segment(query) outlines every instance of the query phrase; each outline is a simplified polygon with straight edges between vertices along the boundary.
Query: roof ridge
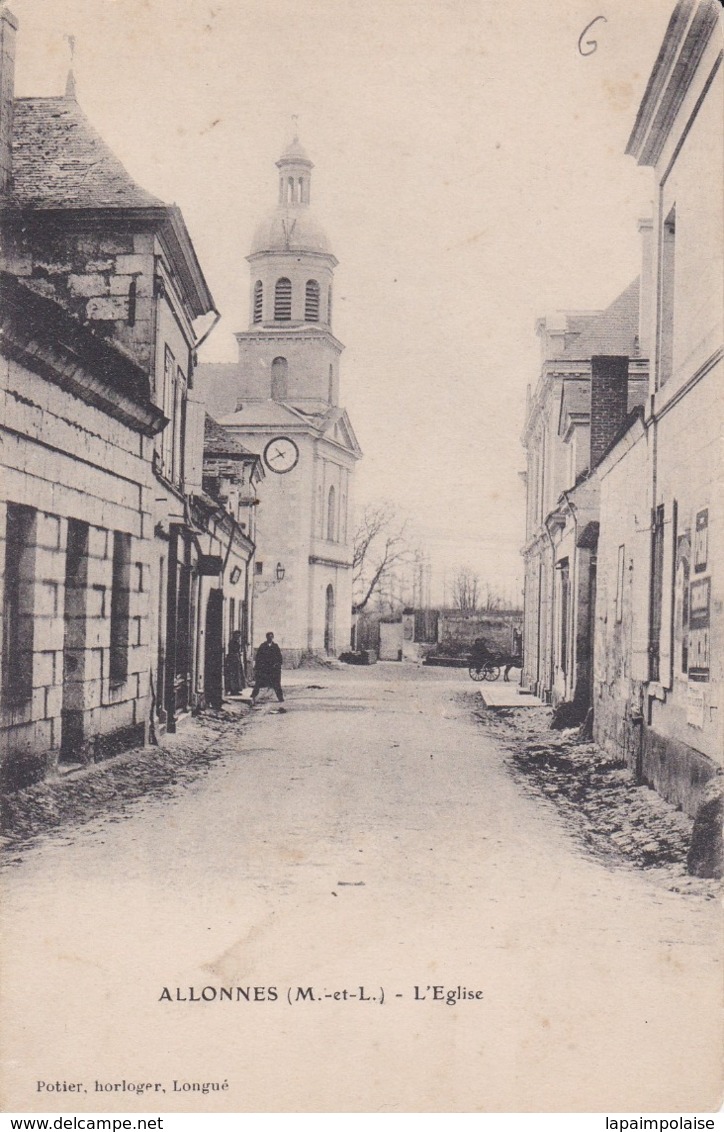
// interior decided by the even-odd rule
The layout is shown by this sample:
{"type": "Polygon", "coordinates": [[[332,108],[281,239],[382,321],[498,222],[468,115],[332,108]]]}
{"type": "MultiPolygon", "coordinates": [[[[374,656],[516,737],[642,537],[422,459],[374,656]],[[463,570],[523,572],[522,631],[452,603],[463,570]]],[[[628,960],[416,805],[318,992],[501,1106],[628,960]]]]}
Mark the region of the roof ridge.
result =
{"type": "Polygon", "coordinates": [[[15,196],[21,206],[40,208],[94,208],[155,207],[164,206],[164,202],[137,183],[75,99],[64,95],[29,97],[15,100],[13,155],[15,196]]]}
{"type": "Polygon", "coordinates": [[[600,351],[599,346],[610,346],[622,353],[630,353],[634,345],[631,339],[639,336],[638,292],[640,287],[640,275],[637,275],[627,286],[576,335],[576,339],[567,346],[562,355],[562,360],[589,358],[600,351]],[[617,321],[614,317],[619,310],[623,316],[617,321]],[[636,291],[636,302],[631,298],[636,291]],[[597,345],[596,338],[598,333],[600,340],[597,345]]]}

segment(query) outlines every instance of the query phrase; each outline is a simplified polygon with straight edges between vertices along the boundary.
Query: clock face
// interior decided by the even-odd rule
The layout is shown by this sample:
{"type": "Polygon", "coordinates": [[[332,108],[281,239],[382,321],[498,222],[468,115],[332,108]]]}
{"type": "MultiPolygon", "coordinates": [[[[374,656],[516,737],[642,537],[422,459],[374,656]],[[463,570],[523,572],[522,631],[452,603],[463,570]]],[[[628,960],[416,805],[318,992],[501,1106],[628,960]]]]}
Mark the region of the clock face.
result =
{"type": "Polygon", "coordinates": [[[264,448],[264,462],[271,471],[281,474],[291,471],[297,463],[299,458],[299,451],[294,441],[288,437],[283,436],[271,439],[264,448]]]}

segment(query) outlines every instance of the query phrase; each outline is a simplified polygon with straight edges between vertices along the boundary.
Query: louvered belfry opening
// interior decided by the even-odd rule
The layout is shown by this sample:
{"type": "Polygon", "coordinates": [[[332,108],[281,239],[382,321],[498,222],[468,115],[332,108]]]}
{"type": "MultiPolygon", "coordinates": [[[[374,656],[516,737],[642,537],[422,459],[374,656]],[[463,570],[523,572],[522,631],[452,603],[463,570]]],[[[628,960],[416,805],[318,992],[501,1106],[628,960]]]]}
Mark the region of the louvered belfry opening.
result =
{"type": "Polygon", "coordinates": [[[305,298],[305,320],[308,322],[315,322],[319,321],[320,309],[320,288],[319,283],[315,280],[309,280],[306,285],[305,298]]]}
{"type": "Polygon", "coordinates": [[[259,323],[262,321],[263,297],[263,285],[261,280],[257,280],[254,287],[253,316],[253,323],[259,323]]]}
{"type": "Polygon", "coordinates": [[[274,315],[275,321],[291,321],[292,296],[292,285],[290,279],[283,277],[277,280],[275,287],[275,300],[274,315]]]}

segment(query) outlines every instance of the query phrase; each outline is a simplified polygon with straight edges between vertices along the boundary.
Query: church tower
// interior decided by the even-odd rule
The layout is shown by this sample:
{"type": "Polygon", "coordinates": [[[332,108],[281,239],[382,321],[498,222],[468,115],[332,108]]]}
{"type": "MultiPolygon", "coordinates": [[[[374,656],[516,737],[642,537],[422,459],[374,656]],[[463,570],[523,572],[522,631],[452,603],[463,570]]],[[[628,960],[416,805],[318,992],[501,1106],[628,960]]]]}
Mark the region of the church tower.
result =
{"type": "Polygon", "coordinates": [[[333,655],[350,648],[352,609],[352,495],[354,467],[361,454],[346,411],[339,404],[339,360],[343,348],[332,332],[334,273],[337,262],[327,238],[312,212],[311,162],[296,135],[276,164],[279,172],[277,206],[256,229],[249,256],[250,280],[249,329],[237,333],[239,363],[199,366],[199,375],[207,382],[210,404],[235,406],[220,422],[239,442],[262,458],[266,475],[259,489],[253,605],[253,638],[256,645],[271,629],[288,663],[294,665],[306,654],[333,655]]]}
{"type": "Polygon", "coordinates": [[[311,210],[311,183],[312,163],[296,136],[276,163],[279,171],[278,201],[274,210],[256,229],[248,261],[251,272],[249,330],[236,335],[239,348],[239,361],[245,375],[237,391],[241,401],[271,399],[286,402],[306,412],[325,412],[339,401],[339,360],[343,347],[332,333],[333,275],[337,263],[326,236],[311,210]]]}

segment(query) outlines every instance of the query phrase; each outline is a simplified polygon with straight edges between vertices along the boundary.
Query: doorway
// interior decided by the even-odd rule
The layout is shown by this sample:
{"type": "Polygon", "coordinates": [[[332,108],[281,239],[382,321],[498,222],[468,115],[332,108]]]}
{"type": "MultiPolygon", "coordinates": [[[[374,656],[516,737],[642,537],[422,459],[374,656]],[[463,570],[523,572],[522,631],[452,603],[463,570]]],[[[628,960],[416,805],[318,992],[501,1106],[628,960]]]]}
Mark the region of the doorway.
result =
{"type": "Polygon", "coordinates": [[[89,713],[84,711],[84,693],[86,686],[86,655],[89,524],[71,517],[68,521],[65,566],[65,599],[64,614],[62,720],[59,763],[71,763],[87,760],[83,745],[86,739],[84,722],[89,713]]]}
{"type": "Polygon", "coordinates": [[[325,608],[324,648],[327,655],[333,655],[335,650],[335,598],[333,585],[329,584],[326,589],[325,608]]]}
{"type": "Polygon", "coordinates": [[[209,594],[206,608],[205,623],[204,690],[206,705],[216,708],[221,708],[223,697],[223,593],[220,589],[213,589],[209,594]]]}

